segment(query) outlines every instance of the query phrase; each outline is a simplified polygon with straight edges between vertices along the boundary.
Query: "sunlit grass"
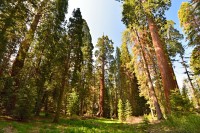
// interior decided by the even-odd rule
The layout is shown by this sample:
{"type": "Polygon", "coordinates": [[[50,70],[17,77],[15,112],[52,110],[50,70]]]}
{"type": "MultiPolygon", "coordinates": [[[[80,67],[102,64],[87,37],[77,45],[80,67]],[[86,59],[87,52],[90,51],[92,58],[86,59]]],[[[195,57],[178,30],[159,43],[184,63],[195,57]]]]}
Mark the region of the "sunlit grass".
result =
{"type": "Polygon", "coordinates": [[[97,122],[108,123],[112,123],[110,124],[115,123],[122,123],[120,121],[115,119],[116,120],[112,119],[106,119],[103,118],[99,119],[95,119],[97,120],[92,119],[97,122]]]}
{"type": "Polygon", "coordinates": [[[11,133],[61,133],[59,132],[68,133],[143,133],[147,132],[158,133],[163,133],[167,132],[174,133],[198,133],[200,130],[200,116],[195,114],[189,114],[187,115],[173,115],[166,120],[162,121],[159,123],[152,123],[148,124],[144,122],[143,123],[133,124],[121,123],[117,120],[107,119],[103,118],[85,119],[87,118],[82,119],[79,117],[75,118],[64,118],[60,119],[59,123],[52,123],[52,118],[47,118],[43,117],[35,118],[35,119],[28,122],[19,122],[11,120],[4,119],[0,118],[0,133],[8,132],[11,133]]]}
{"type": "Polygon", "coordinates": [[[138,131],[137,125],[130,125],[121,123],[117,120],[106,119],[102,118],[88,119],[83,120],[79,119],[67,119],[62,118],[59,122],[58,124],[54,123],[52,123],[52,118],[46,119],[42,118],[38,118],[29,122],[19,122],[3,120],[0,120],[0,133],[3,132],[7,131],[14,132],[27,133],[31,132],[50,133],[58,133],[62,132],[69,133],[133,133],[144,132],[142,131],[138,131]]]}

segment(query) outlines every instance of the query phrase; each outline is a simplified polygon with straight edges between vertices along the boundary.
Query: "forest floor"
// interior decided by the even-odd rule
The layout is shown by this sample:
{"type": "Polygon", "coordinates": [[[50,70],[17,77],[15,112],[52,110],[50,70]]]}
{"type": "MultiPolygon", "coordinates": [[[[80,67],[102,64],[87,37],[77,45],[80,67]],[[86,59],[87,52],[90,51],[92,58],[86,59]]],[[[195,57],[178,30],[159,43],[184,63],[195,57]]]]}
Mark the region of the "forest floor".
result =
{"type": "Polygon", "coordinates": [[[52,123],[52,118],[38,117],[26,122],[21,122],[15,121],[12,119],[8,117],[1,117],[0,115],[0,133],[61,133],[115,133],[200,133],[200,116],[194,115],[191,115],[187,116],[183,116],[178,118],[174,118],[170,120],[157,121],[149,122],[145,121],[140,117],[136,117],[132,119],[129,123],[121,123],[117,120],[106,119],[102,118],[86,118],[82,117],[82,118],[78,117],[70,118],[61,118],[59,122],[60,123],[52,123]]]}

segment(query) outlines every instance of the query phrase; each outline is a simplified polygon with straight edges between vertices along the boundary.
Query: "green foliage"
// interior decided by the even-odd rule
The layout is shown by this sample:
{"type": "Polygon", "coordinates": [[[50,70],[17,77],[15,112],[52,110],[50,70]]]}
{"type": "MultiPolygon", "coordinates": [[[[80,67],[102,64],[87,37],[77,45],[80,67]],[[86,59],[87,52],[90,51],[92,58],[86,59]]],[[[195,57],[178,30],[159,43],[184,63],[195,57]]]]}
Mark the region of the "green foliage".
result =
{"type": "Polygon", "coordinates": [[[185,83],[186,82],[187,82],[186,78],[183,83],[181,94],[183,97],[187,97],[188,96],[188,92],[187,87],[185,83]]]}
{"type": "Polygon", "coordinates": [[[67,12],[68,6],[68,0],[56,0],[57,15],[57,17],[60,21],[61,22],[65,21],[65,16],[67,12]]]}
{"type": "Polygon", "coordinates": [[[9,98],[12,96],[12,93],[11,93],[13,89],[13,85],[12,87],[13,82],[13,78],[7,77],[3,78],[2,78],[0,82],[2,88],[0,90],[0,96],[1,94],[0,99],[0,107],[1,109],[0,114],[5,114],[6,112],[5,113],[5,108],[10,106],[11,102],[9,98]],[[5,83],[8,83],[8,86],[6,87],[5,88],[5,83]]]}
{"type": "Polygon", "coordinates": [[[128,47],[128,42],[126,37],[125,35],[123,36],[124,42],[121,46],[121,57],[120,55],[121,67],[120,71],[121,73],[121,79],[120,81],[122,85],[121,85],[123,90],[120,91],[122,91],[121,98],[122,99],[124,100],[127,99],[129,100],[131,106],[134,110],[132,111],[132,115],[137,116],[143,115],[144,113],[146,101],[143,96],[141,98],[140,94],[141,90],[139,90],[139,88],[138,75],[136,78],[136,70],[134,67],[137,63],[133,61],[133,58],[129,52],[128,47]]]}
{"type": "MultiPolygon", "coordinates": [[[[84,105],[91,105],[92,103],[92,99],[91,94],[92,96],[91,89],[91,85],[94,83],[92,82],[93,76],[93,49],[94,47],[92,43],[92,38],[91,36],[89,27],[86,21],[87,20],[83,20],[83,29],[82,29],[84,34],[83,35],[82,39],[83,43],[83,46],[81,48],[83,55],[83,63],[81,71],[82,75],[80,76],[83,78],[80,78],[85,80],[82,82],[82,86],[79,92],[79,96],[80,102],[85,103],[83,106],[85,106],[85,111],[90,112],[89,114],[92,114],[92,112],[90,107],[92,106],[87,106],[87,107],[84,105]]],[[[83,112],[83,108],[81,111],[83,112]]]]}
{"type": "MultiPolygon", "coordinates": [[[[16,104],[14,110],[13,108],[14,113],[14,117],[18,119],[23,121],[25,120],[29,120],[33,115],[34,106],[35,106],[37,90],[35,86],[35,81],[34,77],[30,76],[32,74],[33,76],[33,71],[31,69],[31,64],[27,59],[27,63],[22,70],[20,74],[20,76],[18,76],[18,80],[22,80],[24,82],[20,82],[18,89],[17,94],[15,98],[16,98],[16,104]],[[29,71],[29,73],[26,72],[29,71]]],[[[16,87],[15,85],[14,87],[16,87]]]]}
{"type": "Polygon", "coordinates": [[[173,115],[169,117],[166,121],[164,121],[162,125],[164,125],[164,126],[172,129],[172,133],[178,132],[183,133],[195,133],[199,132],[200,126],[199,124],[200,120],[200,116],[195,114],[188,114],[186,115],[173,115]]]}
{"type": "Polygon", "coordinates": [[[79,108],[78,105],[79,107],[78,102],[78,97],[80,96],[78,96],[76,91],[73,89],[71,93],[69,95],[67,105],[67,114],[71,116],[74,114],[77,114],[79,108]]]}
{"type": "Polygon", "coordinates": [[[83,29],[83,22],[82,15],[80,9],[81,8],[78,8],[74,10],[72,14],[73,17],[71,17],[69,18],[69,22],[67,28],[68,26],[68,38],[70,46],[68,49],[71,50],[71,54],[70,56],[72,68],[73,68],[71,72],[72,88],[77,88],[81,85],[78,84],[78,80],[80,80],[80,74],[83,61],[83,52],[81,48],[83,47],[83,35],[84,33],[82,29],[83,29]]]}
{"type": "Polygon", "coordinates": [[[121,46],[121,57],[120,55],[121,63],[122,67],[128,67],[128,65],[131,61],[131,57],[129,52],[128,49],[127,44],[124,42],[121,46]]]}
{"type": "Polygon", "coordinates": [[[178,12],[178,15],[181,27],[183,27],[184,31],[187,36],[187,40],[189,40],[189,45],[196,46],[198,46],[200,41],[200,35],[199,37],[200,30],[199,26],[200,24],[198,20],[199,20],[200,16],[200,8],[199,4],[200,2],[193,2],[195,3],[189,2],[191,3],[187,2],[183,2],[181,5],[181,6],[178,12]]]}
{"type": "Polygon", "coordinates": [[[132,108],[130,103],[127,99],[126,101],[125,106],[125,114],[124,112],[126,121],[128,118],[130,118],[131,115],[132,117],[132,108]]]}
{"type": "Polygon", "coordinates": [[[157,0],[156,3],[152,0],[145,1],[135,0],[124,0],[123,9],[123,13],[122,11],[123,16],[122,20],[127,27],[129,27],[133,25],[137,25],[138,27],[138,28],[146,24],[146,16],[149,16],[155,18],[155,19],[158,23],[157,22],[158,26],[160,22],[160,26],[161,25],[165,23],[165,19],[164,14],[165,10],[168,10],[171,5],[171,1],[169,0],[157,0]]]}
{"type": "Polygon", "coordinates": [[[97,57],[97,60],[96,60],[98,64],[101,64],[104,60],[104,64],[108,66],[109,66],[111,62],[114,58],[112,54],[113,54],[114,50],[112,39],[111,41],[108,36],[104,36],[104,35],[100,38],[98,38],[98,41],[96,45],[96,49],[97,48],[99,49],[95,51],[95,57],[97,57]]]}
{"type": "Polygon", "coordinates": [[[179,54],[183,55],[184,53],[185,52],[183,47],[181,43],[180,42],[183,38],[183,36],[178,30],[174,28],[175,22],[171,21],[173,20],[168,20],[164,27],[165,31],[162,35],[163,39],[164,38],[166,45],[167,51],[169,55],[171,58],[177,56],[175,55],[179,54]]]}
{"type": "Polygon", "coordinates": [[[194,72],[194,74],[199,75],[200,75],[200,46],[196,46],[193,51],[191,56],[190,63],[191,67],[194,72]]]}
{"type": "Polygon", "coordinates": [[[183,113],[186,113],[192,111],[193,107],[193,106],[189,99],[187,98],[189,97],[182,96],[178,90],[174,91],[172,91],[171,93],[170,100],[172,113],[173,111],[175,114],[178,113],[176,114],[181,113],[179,114],[183,113]]]}
{"type": "Polygon", "coordinates": [[[18,97],[18,101],[17,101],[14,114],[15,116],[18,120],[23,120],[21,121],[27,120],[31,118],[34,105],[33,106],[34,101],[32,100],[31,99],[31,98],[29,90],[24,90],[24,92],[20,91],[20,93],[18,97]]]}
{"type": "Polygon", "coordinates": [[[11,54],[15,53],[15,49],[19,42],[21,42],[20,39],[24,34],[24,33],[27,29],[26,27],[26,23],[28,23],[31,21],[26,19],[29,19],[31,12],[28,8],[35,8],[30,4],[30,0],[25,3],[19,0],[17,1],[9,1],[1,0],[0,13],[0,37],[0,70],[2,66],[1,62],[2,63],[8,63],[9,57],[7,57],[11,54]],[[29,6],[29,7],[27,6],[28,4],[29,6]],[[15,34],[12,33],[16,32],[15,33],[15,34]]]}
{"type": "Polygon", "coordinates": [[[121,99],[119,99],[118,104],[118,118],[120,122],[123,122],[125,119],[124,109],[124,105],[121,99]]]}
{"type": "Polygon", "coordinates": [[[169,116],[166,120],[159,122],[161,123],[153,124],[149,124],[152,125],[148,127],[148,131],[156,133],[163,133],[167,132],[174,133],[198,133],[200,128],[199,121],[200,123],[200,118],[199,114],[195,114],[189,113],[188,114],[182,115],[173,115],[169,116]]]}
{"type": "Polygon", "coordinates": [[[198,1],[192,1],[188,2],[184,2],[182,3],[180,8],[178,12],[178,15],[181,27],[183,28],[184,32],[187,36],[186,38],[189,42],[188,45],[191,46],[196,46],[193,51],[192,54],[190,63],[193,70],[196,75],[200,74],[200,70],[199,66],[200,62],[199,60],[200,56],[199,52],[200,46],[200,35],[199,37],[200,31],[200,26],[199,28],[200,22],[199,23],[200,15],[200,2],[198,1]]]}

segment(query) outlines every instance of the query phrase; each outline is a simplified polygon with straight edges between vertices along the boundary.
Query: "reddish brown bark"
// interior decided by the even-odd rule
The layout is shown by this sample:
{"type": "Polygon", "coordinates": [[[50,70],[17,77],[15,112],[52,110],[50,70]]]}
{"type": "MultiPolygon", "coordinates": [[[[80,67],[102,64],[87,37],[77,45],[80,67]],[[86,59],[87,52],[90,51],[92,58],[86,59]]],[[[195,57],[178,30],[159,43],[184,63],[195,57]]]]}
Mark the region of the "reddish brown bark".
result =
{"type": "Polygon", "coordinates": [[[162,79],[163,86],[165,93],[166,101],[167,111],[168,115],[171,111],[170,106],[170,102],[169,98],[170,94],[170,90],[173,90],[177,88],[178,86],[176,80],[172,71],[173,71],[173,69],[168,60],[167,55],[165,52],[164,47],[164,45],[160,38],[158,31],[158,30],[157,26],[154,21],[151,17],[147,17],[148,23],[148,24],[150,31],[153,43],[154,48],[156,53],[157,61],[158,59],[158,64],[162,79]]]}

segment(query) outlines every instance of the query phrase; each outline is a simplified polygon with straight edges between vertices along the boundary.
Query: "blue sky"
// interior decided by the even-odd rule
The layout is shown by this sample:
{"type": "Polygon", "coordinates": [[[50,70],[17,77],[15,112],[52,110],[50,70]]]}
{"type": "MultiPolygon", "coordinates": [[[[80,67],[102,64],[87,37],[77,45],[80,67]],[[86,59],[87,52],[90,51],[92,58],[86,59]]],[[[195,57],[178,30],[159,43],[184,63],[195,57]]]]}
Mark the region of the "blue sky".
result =
{"type": "MultiPolygon", "coordinates": [[[[103,35],[108,35],[110,39],[112,39],[114,43],[114,46],[120,46],[121,44],[121,39],[122,33],[125,29],[125,27],[121,21],[122,16],[121,14],[122,8],[122,4],[119,2],[114,1],[116,0],[69,0],[69,5],[68,16],[70,16],[74,8],[80,8],[82,13],[83,18],[86,20],[89,26],[93,41],[94,46],[96,45],[97,41],[97,39],[103,35]]],[[[166,15],[167,19],[173,20],[176,24],[176,28],[182,33],[182,28],[181,30],[178,18],[178,11],[180,7],[181,3],[189,0],[172,0],[172,5],[170,9],[166,12],[166,15]]],[[[179,86],[181,87],[182,85],[182,81],[185,76],[183,73],[184,72],[182,67],[179,62],[174,64],[175,68],[175,72],[179,86]]],[[[190,56],[191,51],[190,47],[186,52],[186,56],[190,56]]],[[[186,43],[183,39],[182,43],[186,46],[186,43]]]]}
{"type": "Polygon", "coordinates": [[[124,31],[125,27],[121,21],[122,16],[121,15],[122,6],[120,2],[116,2],[115,0],[69,0],[69,7],[68,14],[72,14],[70,13],[74,10],[72,9],[79,7],[81,10],[83,18],[86,19],[87,23],[88,23],[93,40],[93,44],[95,45],[97,41],[97,39],[103,35],[108,35],[110,39],[112,39],[116,47],[121,45],[121,33],[124,31]]]}

